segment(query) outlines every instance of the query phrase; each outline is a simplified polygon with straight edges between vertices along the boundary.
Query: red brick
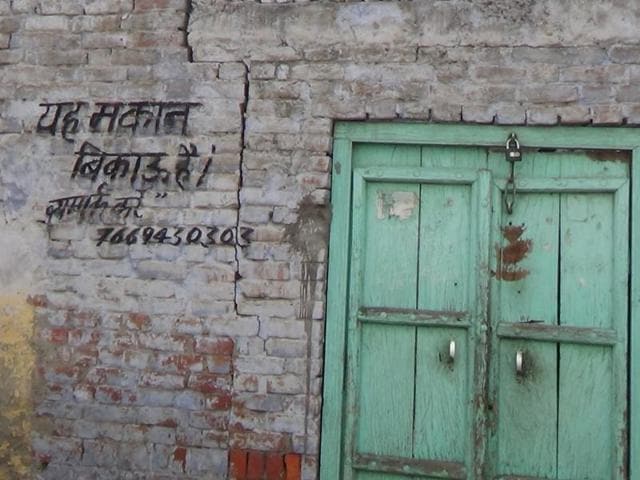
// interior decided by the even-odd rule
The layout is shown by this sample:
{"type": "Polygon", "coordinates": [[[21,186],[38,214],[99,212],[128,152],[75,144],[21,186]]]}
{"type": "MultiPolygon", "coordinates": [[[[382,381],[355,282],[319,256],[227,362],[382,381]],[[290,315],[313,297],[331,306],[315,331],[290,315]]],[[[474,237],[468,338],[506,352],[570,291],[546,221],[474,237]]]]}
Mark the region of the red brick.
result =
{"type": "Polygon", "coordinates": [[[183,447],[179,447],[174,450],[173,459],[174,462],[181,464],[182,469],[183,473],[186,469],[186,465],[187,449],[183,447]]]}
{"type": "Polygon", "coordinates": [[[66,314],[66,321],[71,325],[83,327],[91,327],[96,326],[99,320],[99,317],[97,313],[84,311],[68,310],[66,314]]]}
{"type": "Polygon", "coordinates": [[[298,454],[285,454],[286,476],[286,480],[300,480],[301,476],[301,456],[298,454]]]}
{"type": "Polygon", "coordinates": [[[48,300],[46,296],[44,295],[35,295],[31,296],[27,296],[27,303],[35,307],[46,307],[48,304],[48,300]]]}
{"type": "Polygon", "coordinates": [[[162,365],[166,366],[171,364],[175,365],[176,369],[180,372],[185,372],[191,369],[194,365],[202,364],[202,356],[198,355],[172,355],[162,362],[162,365]]]}
{"type": "Polygon", "coordinates": [[[216,373],[229,373],[232,368],[232,361],[231,357],[225,356],[216,355],[208,357],[208,366],[210,371],[216,373]]]}
{"type": "Polygon", "coordinates": [[[282,454],[274,453],[270,453],[266,455],[265,475],[267,480],[283,480],[285,471],[284,468],[284,459],[282,454]]]}
{"type": "Polygon", "coordinates": [[[196,352],[214,355],[231,356],[234,350],[234,340],[228,337],[216,338],[199,337],[196,342],[196,352]]]}
{"type": "Polygon", "coordinates": [[[231,449],[229,453],[229,466],[230,480],[246,480],[247,474],[247,453],[245,450],[235,449],[231,449]]]}
{"type": "Polygon", "coordinates": [[[228,381],[228,377],[224,375],[219,375],[208,373],[190,374],[188,387],[193,390],[207,394],[224,394],[228,392],[229,388],[228,381]]]}
{"type": "Polygon", "coordinates": [[[108,386],[102,385],[97,388],[96,396],[100,401],[100,399],[104,400],[109,401],[109,400],[115,403],[119,403],[122,399],[122,392],[120,389],[108,386]]]}
{"type": "Polygon", "coordinates": [[[142,329],[151,322],[150,318],[148,315],[140,313],[129,313],[129,321],[139,329],[142,329]]]}
{"type": "Polygon", "coordinates": [[[230,394],[224,394],[220,395],[216,395],[207,401],[207,407],[213,410],[228,410],[231,408],[232,398],[230,394]]]}
{"type": "Polygon", "coordinates": [[[263,478],[265,463],[265,457],[263,452],[254,451],[250,451],[248,454],[247,480],[262,480],[263,478]]]}
{"type": "Polygon", "coordinates": [[[54,328],[50,330],[50,335],[49,342],[57,344],[67,344],[68,340],[69,329],[65,328],[54,328]]]}

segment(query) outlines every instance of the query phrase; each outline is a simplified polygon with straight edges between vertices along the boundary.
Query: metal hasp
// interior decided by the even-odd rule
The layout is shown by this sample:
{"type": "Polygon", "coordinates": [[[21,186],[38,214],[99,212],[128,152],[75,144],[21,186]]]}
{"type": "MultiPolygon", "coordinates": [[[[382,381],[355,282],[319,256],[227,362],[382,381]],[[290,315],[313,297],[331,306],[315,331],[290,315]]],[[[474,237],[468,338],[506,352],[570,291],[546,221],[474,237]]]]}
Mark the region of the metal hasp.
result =
{"type": "Polygon", "coordinates": [[[512,214],[516,196],[516,189],[514,171],[515,162],[518,162],[522,160],[522,156],[519,142],[516,134],[513,131],[506,140],[505,151],[506,161],[510,163],[510,174],[507,180],[505,191],[505,206],[508,214],[512,214]]]}

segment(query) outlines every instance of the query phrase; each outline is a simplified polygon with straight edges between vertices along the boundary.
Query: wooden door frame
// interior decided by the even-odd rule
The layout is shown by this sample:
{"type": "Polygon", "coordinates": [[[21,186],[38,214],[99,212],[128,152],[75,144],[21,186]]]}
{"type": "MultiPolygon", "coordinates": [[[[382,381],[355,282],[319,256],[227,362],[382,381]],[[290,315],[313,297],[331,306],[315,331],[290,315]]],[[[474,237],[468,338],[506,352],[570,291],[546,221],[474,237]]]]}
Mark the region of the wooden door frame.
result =
{"type": "Polygon", "coordinates": [[[351,230],[352,164],[353,143],[407,144],[425,146],[456,146],[503,147],[509,134],[514,131],[524,147],[608,150],[624,150],[632,153],[630,177],[631,192],[630,271],[631,275],[630,296],[630,354],[629,417],[628,432],[630,436],[629,455],[629,480],[640,480],[640,255],[633,246],[640,244],[640,129],[625,127],[559,126],[547,127],[371,122],[337,122],[335,126],[332,173],[332,216],[330,236],[326,323],[325,332],[324,376],[320,463],[320,477],[324,480],[335,480],[341,478],[344,407],[345,370],[347,359],[346,345],[347,293],[349,289],[349,250],[351,230]]]}

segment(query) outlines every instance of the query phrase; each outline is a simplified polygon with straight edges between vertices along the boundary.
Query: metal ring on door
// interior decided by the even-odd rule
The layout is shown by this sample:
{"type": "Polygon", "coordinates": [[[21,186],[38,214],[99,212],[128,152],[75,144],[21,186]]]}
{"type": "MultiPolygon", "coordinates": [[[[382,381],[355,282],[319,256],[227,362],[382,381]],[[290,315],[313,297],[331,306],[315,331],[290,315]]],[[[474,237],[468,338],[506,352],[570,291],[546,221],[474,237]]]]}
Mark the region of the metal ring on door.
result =
{"type": "Polygon", "coordinates": [[[449,344],[449,356],[451,361],[453,361],[455,359],[456,351],[456,344],[454,340],[451,340],[449,344]]]}
{"type": "Polygon", "coordinates": [[[522,374],[523,370],[523,352],[519,349],[516,353],[515,363],[516,365],[516,373],[518,374],[522,374]]]}

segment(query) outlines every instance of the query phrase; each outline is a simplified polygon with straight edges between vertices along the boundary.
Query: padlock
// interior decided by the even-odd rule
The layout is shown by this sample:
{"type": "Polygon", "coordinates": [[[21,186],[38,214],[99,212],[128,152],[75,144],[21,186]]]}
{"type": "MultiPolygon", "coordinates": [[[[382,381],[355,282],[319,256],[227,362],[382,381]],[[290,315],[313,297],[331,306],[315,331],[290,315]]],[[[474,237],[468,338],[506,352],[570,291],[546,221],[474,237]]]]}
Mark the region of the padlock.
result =
{"type": "Polygon", "coordinates": [[[520,144],[515,133],[511,133],[506,142],[506,160],[509,162],[514,162],[521,161],[522,157],[521,155],[520,144]]]}

